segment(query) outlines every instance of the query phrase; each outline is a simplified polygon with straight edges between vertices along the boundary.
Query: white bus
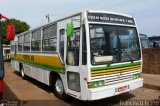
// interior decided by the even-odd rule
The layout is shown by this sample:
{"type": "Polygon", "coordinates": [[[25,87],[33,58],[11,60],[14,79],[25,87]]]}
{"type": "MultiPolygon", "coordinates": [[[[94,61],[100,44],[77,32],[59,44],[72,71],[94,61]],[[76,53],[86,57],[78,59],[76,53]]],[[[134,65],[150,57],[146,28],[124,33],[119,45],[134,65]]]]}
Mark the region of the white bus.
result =
{"type": "Polygon", "coordinates": [[[3,59],[6,60],[10,60],[10,45],[3,45],[3,59]]]}
{"type": "Polygon", "coordinates": [[[128,15],[118,13],[103,11],[85,10],[87,11],[80,12],[64,18],[39,27],[25,32],[21,34],[17,35],[15,41],[12,42],[11,49],[12,66],[19,72],[20,72],[22,77],[28,76],[33,78],[49,86],[52,86],[56,96],[63,98],[68,95],[81,100],[97,100],[109,97],[134,90],[135,89],[143,86],[143,79],[140,74],[142,70],[142,55],[141,51],[140,40],[137,29],[135,21],[133,17],[128,15]]]}

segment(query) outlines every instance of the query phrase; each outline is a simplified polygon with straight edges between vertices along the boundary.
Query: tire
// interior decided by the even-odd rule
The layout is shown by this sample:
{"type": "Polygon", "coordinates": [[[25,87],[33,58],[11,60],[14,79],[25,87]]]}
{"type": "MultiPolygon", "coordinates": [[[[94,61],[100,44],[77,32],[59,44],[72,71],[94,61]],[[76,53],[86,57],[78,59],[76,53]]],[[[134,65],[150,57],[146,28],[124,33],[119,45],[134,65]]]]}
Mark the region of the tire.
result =
{"type": "Polygon", "coordinates": [[[67,99],[67,96],[65,92],[63,83],[60,77],[56,77],[53,83],[53,88],[55,96],[58,97],[58,98],[63,100],[67,99]]]}
{"type": "Polygon", "coordinates": [[[27,78],[26,77],[24,73],[24,68],[22,66],[20,70],[20,74],[22,78],[23,79],[27,78]]]}

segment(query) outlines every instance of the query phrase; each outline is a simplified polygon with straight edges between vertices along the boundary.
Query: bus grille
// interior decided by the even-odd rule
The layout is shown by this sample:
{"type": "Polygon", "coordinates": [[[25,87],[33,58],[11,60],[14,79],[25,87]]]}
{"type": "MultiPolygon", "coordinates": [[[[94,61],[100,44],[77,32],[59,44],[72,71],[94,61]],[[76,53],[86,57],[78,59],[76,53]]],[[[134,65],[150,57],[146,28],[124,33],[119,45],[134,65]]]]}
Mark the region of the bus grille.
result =
{"type": "Polygon", "coordinates": [[[96,71],[92,71],[91,74],[92,77],[102,76],[106,75],[115,74],[119,73],[132,71],[137,70],[141,68],[141,65],[137,65],[135,66],[127,67],[112,69],[104,70],[96,71]]]}
{"type": "Polygon", "coordinates": [[[133,75],[136,74],[140,73],[141,65],[133,65],[135,66],[121,67],[122,68],[109,69],[103,70],[91,71],[91,79],[92,81],[96,80],[94,81],[99,80],[105,80],[105,85],[109,85],[118,83],[123,82],[124,82],[128,81],[133,80],[133,75]]]}

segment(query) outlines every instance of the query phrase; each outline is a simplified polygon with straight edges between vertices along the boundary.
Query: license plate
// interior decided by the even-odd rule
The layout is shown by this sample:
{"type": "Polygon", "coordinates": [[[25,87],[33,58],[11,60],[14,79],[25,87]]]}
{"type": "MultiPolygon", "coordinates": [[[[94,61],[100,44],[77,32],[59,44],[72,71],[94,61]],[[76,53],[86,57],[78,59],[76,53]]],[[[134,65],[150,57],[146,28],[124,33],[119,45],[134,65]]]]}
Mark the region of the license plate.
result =
{"type": "Polygon", "coordinates": [[[124,91],[128,89],[128,86],[122,86],[124,87],[119,87],[118,90],[118,92],[120,92],[124,91]]]}

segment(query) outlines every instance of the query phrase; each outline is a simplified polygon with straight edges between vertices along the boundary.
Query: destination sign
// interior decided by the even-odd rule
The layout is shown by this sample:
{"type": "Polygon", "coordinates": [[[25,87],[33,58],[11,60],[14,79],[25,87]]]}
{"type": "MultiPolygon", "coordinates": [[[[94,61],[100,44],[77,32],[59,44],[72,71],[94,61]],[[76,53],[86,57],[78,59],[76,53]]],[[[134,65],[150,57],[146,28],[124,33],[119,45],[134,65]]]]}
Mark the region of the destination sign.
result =
{"type": "Polygon", "coordinates": [[[88,13],[88,17],[87,15],[88,21],[97,22],[113,23],[120,24],[135,25],[134,19],[129,17],[117,15],[110,14],[100,13],[88,13]]]}

